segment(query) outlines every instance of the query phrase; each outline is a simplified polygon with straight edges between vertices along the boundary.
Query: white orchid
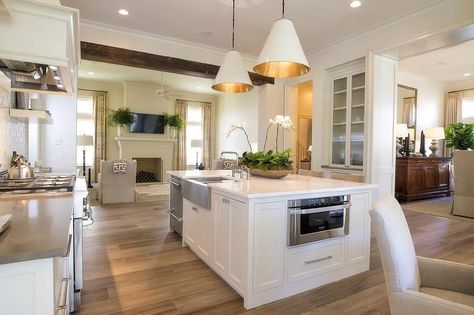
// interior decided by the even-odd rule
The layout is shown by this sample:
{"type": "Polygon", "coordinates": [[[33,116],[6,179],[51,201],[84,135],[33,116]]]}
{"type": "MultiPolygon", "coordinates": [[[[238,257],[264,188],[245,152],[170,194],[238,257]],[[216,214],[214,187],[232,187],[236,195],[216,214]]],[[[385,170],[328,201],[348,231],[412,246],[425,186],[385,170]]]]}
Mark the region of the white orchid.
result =
{"type": "Polygon", "coordinates": [[[278,145],[279,127],[283,127],[282,128],[287,130],[292,129],[293,124],[290,116],[286,115],[276,115],[274,119],[271,118],[267,121],[269,121],[269,125],[267,128],[265,137],[264,148],[264,152],[265,150],[268,137],[268,133],[271,126],[276,126],[276,142],[275,147],[277,152],[278,150],[278,145]]]}
{"type": "Polygon", "coordinates": [[[250,152],[252,152],[252,147],[247,133],[245,129],[246,125],[246,124],[242,122],[242,123],[231,124],[230,129],[226,135],[226,139],[229,138],[232,133],[236,130],[242,130],[244,133],[246,137],[246,139],[250,149],[250,152]]]}

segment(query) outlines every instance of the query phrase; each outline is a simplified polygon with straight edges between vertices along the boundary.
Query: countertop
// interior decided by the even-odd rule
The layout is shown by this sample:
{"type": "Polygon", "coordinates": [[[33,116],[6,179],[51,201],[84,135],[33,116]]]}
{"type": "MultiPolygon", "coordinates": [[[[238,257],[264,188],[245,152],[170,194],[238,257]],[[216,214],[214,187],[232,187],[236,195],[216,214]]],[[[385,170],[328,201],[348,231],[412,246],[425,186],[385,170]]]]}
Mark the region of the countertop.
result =
{"type": "Polygon", "coordinates": [[[212,177],[227,176],[231,176],[233,171],[229,170],[186,170],[182,171],[166,171],[168,175],[173,176],[181,178],[187,178],[206,177],[212,177]]]}
{"type": "Polygon", "coordinates": [[[291,195],[313,193],[342,192],[358,190],[373,190],[378,186],[371,184],[323,178],[289,174],[286,178],[280,179],[269,179],[255,176],[251,176],[250,180],[226,181],[221,183],[210,183],[207,185],[213,189],[234,194],[241,197],[250,198],[270,197],[286,195],[287,196],[291,195]]]}
{"type": "Polygon", "coordinates": [[[33,197],[23,195],[22,199],[16,198],[9,200],[0,200],[0,215],[8,214],[12,214],[12,221],[7,230],[0,235],[0,264],[3,264],[38,259],[62,256],[66,253],[68,244],[69,226],[73,209],[73,202],[74,198],[72,193],[55,194],[46,195],[42,198],[38,196],[33,197]]]}

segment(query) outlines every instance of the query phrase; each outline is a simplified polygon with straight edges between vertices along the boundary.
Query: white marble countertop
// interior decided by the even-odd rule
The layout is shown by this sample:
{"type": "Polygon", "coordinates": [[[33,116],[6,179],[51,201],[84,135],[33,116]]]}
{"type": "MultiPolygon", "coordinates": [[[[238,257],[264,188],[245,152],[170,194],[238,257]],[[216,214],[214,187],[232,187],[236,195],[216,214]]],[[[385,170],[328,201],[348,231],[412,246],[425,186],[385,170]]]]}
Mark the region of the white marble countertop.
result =
{"type": "Polygon", "coordinates": [[[282,179],[270,179],[256,176],[252,176],[250,180],[227,181],[220,183],[210,183],[207,185],[213,189],[234,194],[235,195],[246,198],[272,197],[286,195],[284,196],[312,193],[341,192],[360,190],[371,190],[376,189],[377,185],[347,181],[290,174],[286,177],[282,179]]]}
{"type": "Polygon", "coordinates": [[[182,171],[166,171],[168,175],[173,176],[181,178],[187,178],[206,177],[214,177],[227,176],[231,176],[233,171],[229,170],[186,170],[182,171]]]}
{"type": "Polygon", "coordinates": [[[73,209],[73,193],[58,193],[54,194],[9,196],[10,198],[4,196],[0,202],[0,215],[8,214],[12,214],[12,221],[10,225],[0,236],[0,264],[3,264],[38,259],[62,256],[66,253],[68,244],[69,226],[73,209]]]}

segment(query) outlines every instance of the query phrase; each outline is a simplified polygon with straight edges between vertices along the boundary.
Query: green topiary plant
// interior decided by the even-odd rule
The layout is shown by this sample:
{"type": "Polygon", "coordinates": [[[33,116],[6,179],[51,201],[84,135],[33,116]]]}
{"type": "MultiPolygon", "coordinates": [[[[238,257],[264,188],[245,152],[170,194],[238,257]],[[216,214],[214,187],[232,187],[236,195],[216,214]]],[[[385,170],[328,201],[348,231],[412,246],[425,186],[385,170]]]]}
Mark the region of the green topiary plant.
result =
{"type": "Polygon", "coordinates": [[[448,126],[445,130],[446,146],[449,148],[453,148],[459,150],[463,150],[474,149],[474,124],[455,123],[448,126]]]}
{"type": "Polygon", "coordinates": [[[108,116],[108,123],[109,125],[114,127],[119,126],[127,126],[133,123],[135,119],[135,118],[132,111],[127,107],[121,107],[117,109],[112,111],[108,116]]]}
{"type": "Polygon", "coordinates": [[[172,128],[176,128],[177,130],[181,130],[184,126],[184,120],[177,114],[173,115],[165,114],[164,121],[163,121],[165,125],[167,125],[172,128]]]}
{"type": "Polygon", "coordinates": [[[275,152],[271,150],[264,152],[245,152],[239,162],[241,165],[245,165],[251,169],[272,170],[292,170],[292,165],[293,161],[290,160],[291,154],[291,150],[289,149],[282,152],[275,152]]]}

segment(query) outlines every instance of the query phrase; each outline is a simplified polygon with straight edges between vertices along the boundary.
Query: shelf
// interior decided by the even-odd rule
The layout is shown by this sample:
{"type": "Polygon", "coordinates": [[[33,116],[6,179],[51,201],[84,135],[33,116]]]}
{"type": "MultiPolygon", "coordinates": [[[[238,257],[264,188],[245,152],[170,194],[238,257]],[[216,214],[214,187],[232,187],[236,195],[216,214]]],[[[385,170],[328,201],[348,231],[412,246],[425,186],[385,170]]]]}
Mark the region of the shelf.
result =
{"type": "Polygon", "coordinates": [[[344,110],[348,107],[344,106],[342,107],[338,107],[332,109],[334,110],[344,110]]]}
{"type": "Polygon", "coordinates": [[[50,113],[48,111],[34,110],[12,109],[9,110],[10,117],[27,122],[46,123],[53,123],[53,120],[50,113]]]}
{"type": "Polygon", "coordinates": [[[358,108],[363,107],[366,105],[364,104],[356,104],[351,106],[353,107],[351,108],[358,108]]]}
{"type": "Polygon", "coordinates": [[[362,140],[354,140],[352,139],[349,141],[354,142],[364,142],[363,138],[362,140]]]}
{"type": "Polygon", "coordinates": [[[336,140],[332,140],[333,143],[339,143],[346,142],[346,140],[342,140],[338,139],[336,140]]]}
{"type": "Polygon", "coordinates": [[[337,126],[346,125],[346,123],[344,122],[340,122],[342,123],[333,123],[333,126],[337,126]]]}
{"type": "Polygon", "coordinates": [[[354,121],[356,122],[351,122],[351,124],[364,124],[364,121],[354,121]]]}
{"type": "Polygon", "coordinates": [[[346,93],[348,91],[346,90],[340,90],[342,91],[338,91],[333,93],[334,95],[346,93]]]}
{"type": "Polygon", "coordinates": [[[365,89],[365,86],[358,86],[360,87],[356,87],[352,88],[353,92],[355,90],[357,90],[365,89]]]}

